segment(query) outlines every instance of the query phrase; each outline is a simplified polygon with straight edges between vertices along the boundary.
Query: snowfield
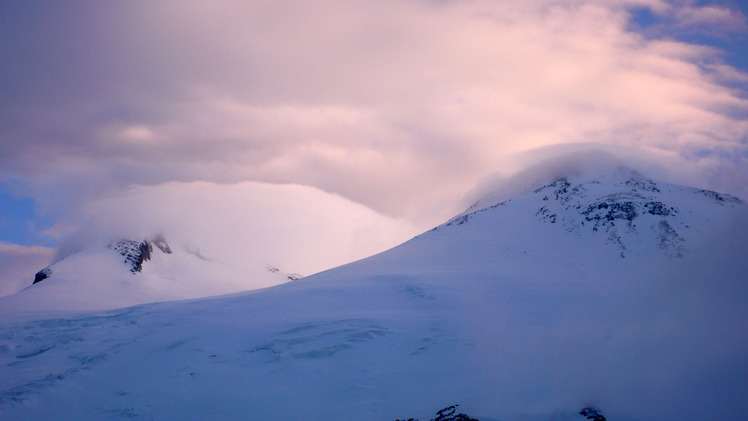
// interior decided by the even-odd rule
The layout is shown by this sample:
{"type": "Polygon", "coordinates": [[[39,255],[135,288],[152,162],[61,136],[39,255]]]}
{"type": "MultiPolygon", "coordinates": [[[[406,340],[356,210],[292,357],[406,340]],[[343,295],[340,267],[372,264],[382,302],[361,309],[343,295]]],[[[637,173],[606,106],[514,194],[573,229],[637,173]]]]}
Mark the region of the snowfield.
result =
{"type": "MultiPolygon", "coordinates": [[[[586,420],[579,411],[590,406],[612,421],[745,419],[748,409],[748,249],[748,205],[729,196],[656,182],[635,174],[613,173],[604,177],[551,180],[507,201],[483,200],[460,216],[385,253],[272,288],[212,298],[161,303],[95,312],[63,306],[51,312],[43,305],[54,297],[43,292],[44,281],[1,302],[0,318],[0,420],[142,419],[147,420],[359,420],[432,419],[437,410],[459,403],[459,411],[482,421],[545,421],[586,420]]],[[[99,270],[96,280],[105,290],[108,272],[99,270]]]]}

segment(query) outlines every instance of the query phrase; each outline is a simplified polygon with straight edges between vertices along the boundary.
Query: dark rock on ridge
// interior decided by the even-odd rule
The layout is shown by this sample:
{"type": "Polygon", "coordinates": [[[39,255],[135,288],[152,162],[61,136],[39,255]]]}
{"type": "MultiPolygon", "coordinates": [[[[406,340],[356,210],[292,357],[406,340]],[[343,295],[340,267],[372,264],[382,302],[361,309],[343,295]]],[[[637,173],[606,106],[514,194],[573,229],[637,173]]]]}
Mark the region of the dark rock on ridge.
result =
{"type": "MultiPolygon", "coordinates": [[[[287,280],[291,281],[295,281],[299,279],[303,278],[303,275],[296,273],[291,273],[286,276],[287,280]]],[[[274,266],[270,265],[265,268],[270,272],[273,273],[279,273],[280,269],[274,266]]]]}
{"type": "Polygon", "coordinates": [[[52,273],[52,272],[51,268],[47,267],[39,271],[35,274],[35,277],[33,282],[32,285],[42,281],[48,278],[52,273]]]}
{"type": "Polygon", "coordinates": [[[585,417],[589,420],[596,421],[606,421],[606,417],[603,416],[597,409],[590,407],[584,407],[578,414],[585,417]]]}
{"type": "Polygon", "coordinates": [[[714,192],[715,191],[703,190],[697,190],[698,193],[711,198],[716,202],[720,204],[729,203],[733,204],[742,203],[742,200],[736,197],[727,194],[714,192]]]}
{"type": "MultiPolygon", "coordinates": [[[[436,413],[437,417],[430,420],[431,421],[480,421],[470,417],[465,414],[461,413],[456,413],[458,405],[452,405],[448,407],[440,410],[436,413]]],[[[413,418],[409,418],[405,420],[394,420],[397,421],[419,421],[413,418]]]]}

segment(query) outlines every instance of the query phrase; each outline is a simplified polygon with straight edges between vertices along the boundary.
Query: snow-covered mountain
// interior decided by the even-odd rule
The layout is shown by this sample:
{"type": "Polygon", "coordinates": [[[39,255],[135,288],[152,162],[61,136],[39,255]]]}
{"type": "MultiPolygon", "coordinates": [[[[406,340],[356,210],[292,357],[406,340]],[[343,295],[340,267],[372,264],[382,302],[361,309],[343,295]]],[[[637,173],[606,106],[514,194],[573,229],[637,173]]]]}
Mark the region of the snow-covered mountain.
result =
{"type": "Polygon", "coordinates": [[[105,310],[152,302],[197,298],[232,293],[248,289],[248,285],[270,286],[299,279],[301,275],[283,271],[274,266],[266,265],[253,268],[235,268],[217,259],[203,255],[198,248],[191,246],[172,247],[162,236],[157,235],[152,238],[139,240],[121,239],[102,245],[92,245],[59,260],[53,264],[38,271],[33,280],[29,280],[29,287],[13,295],[0,297],[0,316],[7,317],[29,314],[38,316],[41,311],[53,313],[63,311],[105,310]]]}
{"type": "Polygon", "coordinates": [[[610,420],[614,421],[744,419],[748,409],[748,258],[748,205],[727,195],[656,182],[627,170],[600,176],[551,179],[513,198],[487,197],[447,223],[376,256],[272,288],[201,300],[146,305],[105,312],[33,320],[8,320],[0,328],[0,419],[210,419],[333,420],[457,419],[458,412],[482,421],[610,420]]]}
{"type": "Polygon", "coordinates": [[[502,215],[517,220],[531,213],[538,220],[546,223],[557,224],[574,237],[616,249],[621,258],[634,253],[649,255],[657,250],[669,258],[682,258],[687,251],[686,238],[699,236],[700,231],[714,229],[714,211],[702,212],[701,206],[708,204],[730,208],[743,203],[736,197],[711,191],[685,188],[652,181],[635,171],[621,170],[589,179],[561,178],[537,187],[516,199],[496,202],[489,196],[477,202],[465,212],[449,221],[446,226],[465,224],[483,212],[512,203],[512,208],[502,215]],[[518,209],[523,215],[516,215],[518,209]]]}

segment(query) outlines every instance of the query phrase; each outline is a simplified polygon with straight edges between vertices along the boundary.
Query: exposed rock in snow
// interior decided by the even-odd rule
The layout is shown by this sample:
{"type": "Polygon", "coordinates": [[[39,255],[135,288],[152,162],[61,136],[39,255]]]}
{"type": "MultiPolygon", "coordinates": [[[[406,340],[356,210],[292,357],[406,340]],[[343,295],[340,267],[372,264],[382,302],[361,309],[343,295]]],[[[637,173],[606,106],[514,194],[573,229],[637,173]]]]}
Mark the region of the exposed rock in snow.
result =
{"type": "Polygon", "coordinates": [[[35,274],[35,276],[34,280],[32,284],[35,284],[44,280],[48,278],[52,273],[52,271],[50,267],[46,267],[35,274]]]}
{"type": "MultiPolygon", "coordinates": [[[[437,411],[436,418],[431,419],[430,421],[480,421],[470,417],[465,414],[461,413],[457,413],[457,407],[460,405],[453,405],[448,407],[441,410],[437,411]]],[[[418,421],[418,419],[413,418],[409,418],[406,420],[394,420],[397,421],[418,421]]]]}
{"type": "Polygon", "coordinates": [[[107,246],[125,257],[124,262],[129,266],[129,270],[133,273],[142,272],[143,263],[151,259],[151,254],[153,251],[153,247],[151,242],[147,240],[140,241],[126,240],[120,240],[107,246]]]}
{"type": "Polygon", "coordinates": [[[596,421],[606,421],[606,417],[603,416],[597,409],[590,407],[586,407],[579,411],[579,414],[589,420],[596,421]]]}
{"type": "Polygon", "coordinates": [[[267,268],[268,272],[275,274],[280,274],[286,276],[286,279],[290,281],[294,281],[303,278],[303,275],[301,275],[297,273],[287,273],[283,272],[278,268],[274,266],[270,265],[267,268]]]}
{"type": "Polygon", "coordinates": [[[143,267],[143,263],[150,260],[154,250],[153,245],[164,254],[172,254],[172,250],[166,241],[162,236],[158,236],[151,240],[134,241],[126,239],[122,239],[116,242],[109,244],[108,247],[121,255],[125,258],[124,262],[129,266],[129,270],[133,273],[142,272],[143,267]]]}
{"type": "Polygon", "coordinates": [[[737,204],[743,202],[739,198],[726,194],[718,193],[713,191],[705,190],[696,190],[696,192],[708,197],[714,199],[714,201],[720,204],[737,204]]]}

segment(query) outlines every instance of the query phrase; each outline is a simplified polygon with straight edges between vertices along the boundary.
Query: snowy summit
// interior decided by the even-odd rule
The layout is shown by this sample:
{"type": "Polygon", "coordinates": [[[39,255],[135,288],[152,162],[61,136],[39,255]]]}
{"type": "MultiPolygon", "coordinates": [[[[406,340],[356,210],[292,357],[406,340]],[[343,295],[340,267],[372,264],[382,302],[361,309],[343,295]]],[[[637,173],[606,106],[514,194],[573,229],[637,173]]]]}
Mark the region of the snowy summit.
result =
{"type": "Polygon", "coordinates": [[[121,239],[104,244],[93,244],[61,258],[49,266],[38,271],[27,288],[13,295],[0,297],[0,315],[7,318],[23,316],[33,317],[41,312],[52,314],[93,310],[105,310],[153,302],[197,298],[231,293],[246,290],[246,279],[251,278],[254,284],[270,286],[301,278],[300,274],[286,272],[272,265],[259,265],[245,269],[232,267],[217,259],[203,255],[198,248],[191,246],[172,247],[162,235],[156,235],[151,238],[139,240],[121,239]]]}

